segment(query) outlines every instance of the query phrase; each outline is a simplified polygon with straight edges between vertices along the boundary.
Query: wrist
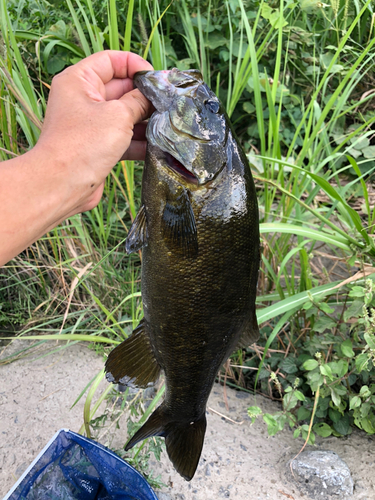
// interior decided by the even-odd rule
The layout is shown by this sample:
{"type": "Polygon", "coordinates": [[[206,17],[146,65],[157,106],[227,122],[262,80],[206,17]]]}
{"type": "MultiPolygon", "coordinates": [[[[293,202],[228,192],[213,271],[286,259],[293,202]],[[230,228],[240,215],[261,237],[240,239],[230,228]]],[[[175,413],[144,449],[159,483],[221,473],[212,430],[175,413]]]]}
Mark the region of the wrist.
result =
{"type": "Polygon", "coordinates": [[[54,141],[39,142],[28,154],[30,154],[28,163],[32,162],[40,165],[40,174],[43,178],[43,183],[44,191],[47,196],[45,202],[50,205],[52,212],[57,220],[63,219],[85,210],[85,206],[103,181],[95,175],[95,171],[92,166],[87,164],[87,158],[80,154],[79,148],[55,148],[51,145],[54,141]]]}

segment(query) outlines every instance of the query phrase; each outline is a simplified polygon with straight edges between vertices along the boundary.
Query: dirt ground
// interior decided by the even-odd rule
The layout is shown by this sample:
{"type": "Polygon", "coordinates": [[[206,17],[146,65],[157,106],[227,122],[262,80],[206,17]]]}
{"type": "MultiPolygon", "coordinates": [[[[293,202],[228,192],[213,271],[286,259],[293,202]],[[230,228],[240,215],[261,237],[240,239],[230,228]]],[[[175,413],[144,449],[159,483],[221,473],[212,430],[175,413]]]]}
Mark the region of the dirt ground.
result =
{"type": "MultiPolygon", "coordinates": [[[[267,437],[266,426],[261,420],[252,425],[246,411],[248,406],[256,404],[266,411],[271,413],[277,409],[276,404],[258,396],[255,401],[252,395],[228,389],[229,411],[225,407],[222,387],[216,384],[208,402],[207,431],[202,456],[194,479],[189,483],[183,480],[174,470],[165,454],[160,463],[152,462],[152,469],[161,475],[166,487],[156,493],[160,500],[211,500],[220,498],[262,500],[307,500],[307,496],[302,496],[286,474],[288,460],[295,456],[303,444],[302,440],[294,440],[290,430],[286,430],[271,438],[267,437]]],[[[31,356],[0,367],[0,499],[4,496],[18,478],[58,429],[67,428],[77,432],[82,425],[83,399],[70,411],[71,406],[86,385],[103,366],[103,359],[83,345],[77,344],[45,357],[40,351],[31,356]]],[[[375,439],[355,430],[351,436],[342,439],[330,438],[317,440],[317,448],[335,451],[349,465],[355,485],[353,500],[373,500],[375,496],[375,439]]],[[[10,351],[18,348],[21,342],[17,340],[2,353],[0,347],[0,359],[8,356],[10,351]]],[[[122,445],[127,439],[122,425],[116,437],[122,445]]]]}

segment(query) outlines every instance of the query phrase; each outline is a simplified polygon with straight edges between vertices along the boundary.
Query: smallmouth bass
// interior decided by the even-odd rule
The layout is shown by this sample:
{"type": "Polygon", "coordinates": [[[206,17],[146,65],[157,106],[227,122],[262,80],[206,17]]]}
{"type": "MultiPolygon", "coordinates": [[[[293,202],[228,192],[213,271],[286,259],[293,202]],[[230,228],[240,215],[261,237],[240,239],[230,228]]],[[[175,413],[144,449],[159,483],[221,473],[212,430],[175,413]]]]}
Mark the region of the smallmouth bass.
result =
{"type": "Polygon", "coordinates": [[[165,375],[166,389],[164,401],[125,446],[126,451],[143,439],[153,436],[165,437],[167,453],[176,470],[187,480],[191,480],[196,470],[202,449],[206,427],[206,404],[218,370],[235,348],[252,344],[259,336],[255,307],[256,292],[260,255],[258,208],[254,183],[246,157],[238,142],[222,105],[196,70],[181,71],[175,69],[168,71],[149,71],[136,73],[134,84],[153,104],[156,110],[150,118],[146,132],[148,143],[142,183],[142,206],[128,234],[126,249],[129,254],[142,248],[142,294],[144,317],[132,335],[111,352],[106,363],[107,381],[144,387],[156,380],[162,369],[165,375]]]}

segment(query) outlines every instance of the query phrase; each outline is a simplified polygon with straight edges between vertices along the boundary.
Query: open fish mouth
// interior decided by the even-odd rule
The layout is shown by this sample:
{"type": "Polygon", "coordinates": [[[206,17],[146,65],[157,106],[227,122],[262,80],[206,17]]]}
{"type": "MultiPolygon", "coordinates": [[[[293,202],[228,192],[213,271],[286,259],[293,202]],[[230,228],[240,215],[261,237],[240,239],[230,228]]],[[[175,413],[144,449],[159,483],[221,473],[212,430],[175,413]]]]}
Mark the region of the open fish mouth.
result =
{"type": "Polygon", "coordinates": [[[224,109],[217,98],[204,82],[200,72],[196,70],[181,71],[176,68],[169,70],[139,72],[134,75],[134,84],[152,103],[155,109],[148,123],[146,135],[149,144],[158,148],[162,151],[165,158],[165,166],[184,181],[192,186],[201,186],[213,180],[223,168],[226,163],[227,153],[227,143],[229,128],[224,109]]]}
{"type": "Polygon", "coordinates": [[[199,181],[197,177],[189,170],[177,159],[169,153],[165,151],[163,151],[167,165],[172,171],[176,173],[189,183],[193,184],[198,185],[199,181]]]}

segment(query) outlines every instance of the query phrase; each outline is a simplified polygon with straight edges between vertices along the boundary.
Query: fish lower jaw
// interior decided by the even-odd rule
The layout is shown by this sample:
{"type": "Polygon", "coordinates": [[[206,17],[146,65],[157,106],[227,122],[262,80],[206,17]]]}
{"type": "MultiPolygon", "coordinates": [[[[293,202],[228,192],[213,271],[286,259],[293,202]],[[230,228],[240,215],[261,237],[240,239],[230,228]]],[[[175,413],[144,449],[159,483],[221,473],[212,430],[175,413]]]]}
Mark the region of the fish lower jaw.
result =
{"type": "Polygon", "coordinates": [[[187,168],[174,156],[167,152],[163,151],[168,169],[170,171],[174,174],[180,179],[181,179],[185,182],[194,186],[198,186],[199,182],[198,178],[187,168]]]}

